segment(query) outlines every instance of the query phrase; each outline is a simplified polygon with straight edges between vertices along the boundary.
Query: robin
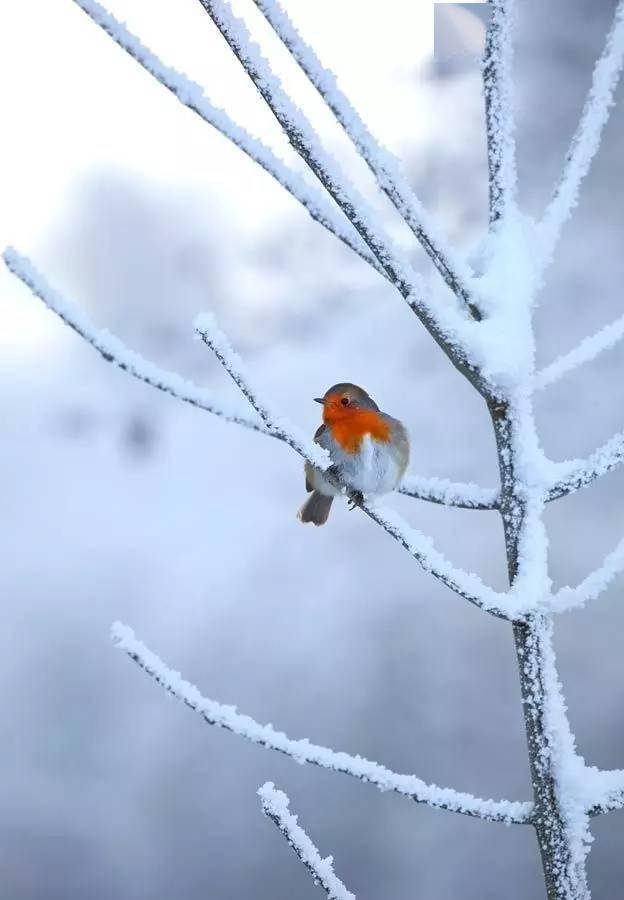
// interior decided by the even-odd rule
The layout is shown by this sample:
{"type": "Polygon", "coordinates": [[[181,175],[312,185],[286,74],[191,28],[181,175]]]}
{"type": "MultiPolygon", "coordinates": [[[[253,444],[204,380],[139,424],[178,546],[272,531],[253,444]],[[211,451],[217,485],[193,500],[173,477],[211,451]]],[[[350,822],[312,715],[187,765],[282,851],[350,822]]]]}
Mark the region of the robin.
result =
{"type": "MultiPolygon", "coordinates": [[[[409,441],[406,429],[400,421],[382,412],[365,390],[351,383],[340,383],[330,387],[322,398],[313,398],[323,406],[323,423],[315,433],[314,441],[327,450],[333,463],[329,470],[360,496],[392,492],[400,483],[409,461],[409,441]]],[[[306,489],[311,495],[297,514],[300,521],[320,526],[327,521],[333,499],[341,492],[325,478],[322,472],[305,462],[306,489]]]]}

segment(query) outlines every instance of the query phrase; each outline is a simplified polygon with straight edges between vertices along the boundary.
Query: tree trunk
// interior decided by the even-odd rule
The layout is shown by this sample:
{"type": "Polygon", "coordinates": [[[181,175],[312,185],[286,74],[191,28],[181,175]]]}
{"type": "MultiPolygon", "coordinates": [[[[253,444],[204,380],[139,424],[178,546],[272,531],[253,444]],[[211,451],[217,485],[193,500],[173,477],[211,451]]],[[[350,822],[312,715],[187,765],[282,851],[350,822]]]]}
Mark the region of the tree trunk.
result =
{"type": "MultiPolygon", "coordinates": [[[[519,672],[529,759],[535,805],[534,824],[540,850],[545,884],[548,900],[589,900],[590,895],[587,883],[584,862],[580,865],[573,855],[570,836],[558,798],[553,761],[553,751],[550,745],[545,716],[549,688],[545,676],[545,653],[550,653],[550,621],[542,614],[533,614],[523,623],[514,623],[513,629],[519,672]]],[[[519,542],[525,514],[512,437],[513,424],[507,404],[493,404],[489,407],[494,427],[501,480],[501,502],[500,509],[503,524],[510,586],[518,573],[519,542]]]]}

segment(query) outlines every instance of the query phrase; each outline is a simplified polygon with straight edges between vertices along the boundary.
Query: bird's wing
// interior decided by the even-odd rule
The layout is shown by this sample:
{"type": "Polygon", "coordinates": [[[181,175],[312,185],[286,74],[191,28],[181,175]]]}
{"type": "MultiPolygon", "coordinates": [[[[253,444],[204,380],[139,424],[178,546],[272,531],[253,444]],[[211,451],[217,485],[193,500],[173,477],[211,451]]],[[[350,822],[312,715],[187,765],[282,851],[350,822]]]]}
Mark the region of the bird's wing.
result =
{"type": "Polygon", "coordinates": [[[400,477],[402,478],[409,463],[410,447],[409,435],[404,425],[398,420],[388,415],[383,416],[391,427],[396,449],[397,461],[399,465],[400,477]]]}
{"type": "MultiPolygon", "coordinates": [[[[325,424],[321,424],[315,433],[314,437],[314,441],[322,447],[327,448],[328,430],[325,424]]],[[[305,467],[305,483],[306,491],[310,492],[314,489],[313,480],[313,470],[309,463],[306,462],[305,467]]]]}

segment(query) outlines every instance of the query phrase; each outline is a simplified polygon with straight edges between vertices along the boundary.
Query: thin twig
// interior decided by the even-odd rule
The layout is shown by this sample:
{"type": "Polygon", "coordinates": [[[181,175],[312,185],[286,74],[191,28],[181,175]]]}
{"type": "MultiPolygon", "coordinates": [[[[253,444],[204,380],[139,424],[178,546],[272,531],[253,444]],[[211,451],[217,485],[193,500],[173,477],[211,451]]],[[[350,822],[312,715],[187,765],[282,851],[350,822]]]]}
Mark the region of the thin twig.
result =
{"type": "Polygon", "coordinates": [[[615,346],[624,336],[624,314],[594,334],[583,339],[577,346],[567,353],[562,355],[536,374],[534,381],[534,390],[541,390],[559,380],[565,375],[587,362],[591,361],[603,352],[615,346]]]}
{"type": "Polygon", "coordinates": [[[540,224],[542,249],[545,265],[552,259],[563,226],[578,203],[581,184],[588,172],[600,144],[602,132],[609,119],[614,93],[618,83],[624,61],[624,0],[619,0],[603,51],[595,66],[590,87],[579,122],[566,155],[562,173],[555,187],[550,201],[540,224]]]}
{"type": "Polygon", "coordinates": [[[464,321],[459,310],[439,308],[433,309],[425,298],[427,293],[423,282],[409,263],[378,228],[367,203],[321,145],[308,119],[293,103],[250,37],[244,23],[233,14],[228,3],[223,0],[199,0],[279,123],[291,144],[310,168],[353,225],[385,270],[405,300],[452,362],[484,397],[491,397],[495,392],[493,386],[485,379],[462,337],[464,321]]]}
{"type": "Polygon", "coordinates": [[[269,725],[262,725],[250,717],[238,712],[235,707],[223,705],[202,696],[197,688],[182,678],[181,674],[172,670],[135,636],[131,628],[116,622],[112,628],[112,641],[163,688],[201,716],[207,724],[216,726],[242,737],[254,743],[288,756],[300,764],[309,764],[350,776],[373,785],[383,792],[390,791],[431,807],[447,810],[488,821],[510,824],[530,824],[533,804],[526,802],[483,800],[462,792],[427,784],[415,776],[398,774],[359,755],[355,756],[310,743],[307,739],[293,740],[269,725]]]}
{"type": "Polygon", "coordinates": [[[506,215],[514,205],[517,187],[512,86],[512,71],[513,47],[511,34],[514,15],[514,0],[490,0],[491,14],[486,39],[483,74],[485,105],[489,179],[489,218],[491,226],[506,215]]]}
{"type": "Polygon", "coordinates": [[[225,111],[213,105],[204,94],[200,85],[188,79],[185,75],[166,65],[118,20],[94,0],[73,0],[77,5],[124,50],[185,106],[214,128],[269,174],[296,200],[306,209],[310,216],[389,281],[388,275],[351,225],[327,198],[323,192],[311,186],[293,169],[276,156],[272,150],[231,119],[225,111]]]}
{"type": "Polygon", "coordinates": [[[546,498],[549,503],[587,486],[600,477],[619,466],[624,460],[624,432],[619,432],[610,439],[587,458],[565,463],[565,475],[550,488],[546,498]]]}
{"type": "Polygon", "coordinates": [[[334,74],[324,68],[312,47],[304,41],[285,11],[276,0],[254,0],[256,5],[324,101],[351,140],[370,169],[378,186],[389,199],[423,247],[448,286],[467,306],[474,318],[482,318],[470,284],[472,274],[468,266],[454,253],[427,214],[395,160],[386,149],[379,144],[349,100],[338,86],[334,74]]]}
{"type": "MultiPolygon", "coordinates": [[[[215,401],[210,392],[175,373],[166,371],[129,348],[117,337],[102,329],[97,329],[85,314],[79,311],[48,284],[28,259],[9,247],[4,251],[3,258],[9,270],[43,302],[45,306],[91,346],[105,360],[140,381],[177,399],[256,432],[287,442],[284,435],[267,427],[260,419],[254,420],[223,408],[215,401]]],[[[496,492],[468,484],[455,483],[442,479],[411,475],[406,478],[399,491],[407,496],[429,502],[468,509],[495,509],[496,492]]]]}
{"type": "Polygon", "coordinates": [[[288,796],[282,790],[277,790],[271,782],[267,782],[258,790],[264,814],[273,822],[284,837],[293,851],[311,875],[315,884],[319,884],[331,900],[355,900],[355,895],[349,892],[341,880],[334,874],[332,857],[322,858],[312,841],[298,823],[298,818],[290,812],[288,796]]]}

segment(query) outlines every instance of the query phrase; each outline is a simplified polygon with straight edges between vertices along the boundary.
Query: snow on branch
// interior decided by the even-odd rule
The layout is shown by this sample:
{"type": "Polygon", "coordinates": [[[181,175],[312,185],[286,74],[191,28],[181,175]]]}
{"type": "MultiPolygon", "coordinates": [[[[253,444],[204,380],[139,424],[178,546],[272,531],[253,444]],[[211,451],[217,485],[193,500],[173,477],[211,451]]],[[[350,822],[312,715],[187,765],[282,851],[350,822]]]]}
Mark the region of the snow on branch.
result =
{"type": "Polygon", "coordinates": [[[434,547],[431,539],[410,526],[395,514],[364,501],[327,468],[326,452],[294,430],[290,424],[276,417],[260,398],[257,390],[251,386],[242,362],[218,327],[213,315],[201,314],[196,321],[196,333],[212,350],[270,432],[276,435],[313,466],[323,470],[327,479],[337,488],[342,490],[369,517],[401,545],[421,566],[448,587],[474,605],[497,617],[509,620],[520,620],[526,611],[523,599],[512,594],[499,594],[484,584],[478,576],[456,568],[434,547]]]}
{"type": "Polygon", "coordinates": [[[483,78],[486,114],[486,127],[489,179],[489,217],[491,226],[505,216],[515,204],[517,181],[515,149],[512,79],[513,46],[511,33],[515,11],[515,0],[490,0],[491,16],[486,37],[483,78]]]}
{"type": "Polygon", "coordinates": [[[289,806],[290,802],[287,795],[274,787],[273,783],[267,782],[258,790],[264,814],[271,820],[286,839],[291,848],[312,876],[315,883],[320,885],[331,900],[355,900],[355,895],[350,892],[336,875],[333,869],[333,857],[322,858],[312,841],[298,823],[298,817],[290,812],[289,806]]]}
{"type": "Polygon", "coordinates": [[[83,313],[77,310],[46,282],[44,277],[35,269],[30,260],[11,248],[7,248],[3,254],[4,261],[10,271],[36,296],[69,327],[86,341],[106,360],[141,381],[176,398],[231,422],[268,435],[268,430],[261,420],[242,416],[233,410],[228,410],[215,401],[210,392],[177,374],[162,369],[127,347],[117,338],[104,329],[98,330],[83,313]]]}
{"type": "Polygon", "coordinates": [[[492,396],[493,388],[482,374],[471,348],[466,327],[467,320],[461,307],[432,306],[423,279],[414,270],[407,258],[376,225],[377,216],[357,189],[344,174],[330,154],[326,152],[308,119],[286,93],[242,21],[236,17],[225,0],[199,0],[268,106],[292,145],[351,222],[411,308],[453,363],[486,398],[492,396]]]}
{"type": "Polygon", "coordinates": [[[587,362],[591,361],[603,352],[615,346],[624,336],[624,315],[623,315],[593,335],[586,337],[572,350],[560,357],[536,374],[534,384],[535,390],[541,390],[559,380],[565,375],[587,362]]]}
{"type": "Polygon", "coordinates": [[[624,539],[622,539],[615,548],[605,559],[602,565],[587,576],[580,584],[573,588],[568,586],[562,588],[552,596],[550,604],[553,611],[559,612],[582,607],[599,596],[609,587],[612,582],[624,569],[624,539]]]}
{"type": "Polygon", "coordinates": [[[212,351],[260,418],[270,433],[286,443],[311,465],[326,470],[329,460],[328,453],[312,441],[301,435],[295,427],[270,411],[265,403],[259,399],[258,392],[251,385],[242,361],[232,348],[224,334],[219,329],[214,316],[204,313],[195,318],[195,332],[212,351]]]}
{"type": "Polygon", "coordinates": [[[201,86],[173,68],[167,66],[116,18],[94,0],[73,0],[77,5],[124,50],[185,106],[218,131],[270,175],[304,207],[312,218],[333,234],[387,279],[388,275],[351,225],[321,191],[308,184],[298,173],[277,157],[273,151],[230,118],[225,111],[213,105],[204,94],[201,86]]]}
{"type": "Polygon", "coordinates": [[[431,477],[426,478],[414,475],[406,475],[403,480],[399,492],[406,495],[438,504],[454,507],[475,510],[491,510],[498,509],[499,490],[495,489],[485,489],[471,483],[456,483],[446,479],[431,477]]]}
{"type": "Polygon", "coordinates": [[[590,801],[588,805],[588,812],[590,816],[595,816],[624,808],[624,770],[612,770],[602,771],[595,769],[591,769],[592,776],[590,801]]]}
{"type": "Polygon", "coordinates": [[[588,485],[598,478],[620,465],[624,459],[624,432],[619,432],[593,453],[585,459],[574,460],[559,464],[564,474],[550,489],[546,498],[549,502],[572,493],[588,485]]]}
{"type": "Polygon", "coordinates": [[[548,263],[552,257],[563,226],[578,203],[580,187],[583,180],[588,173],[594,157],[599,148],[603,130],[609,118],[614,96],[624,61],[624,0],[619,0],[603,51],[594,68],[591,86],[586,99],[579,123],[568,150],[562,173],[540,225],[544,262],[548,263]]]}
{"type": "Polygon", "coordinates": [[[324,68],[313,48],[305,42],[277,0],[253,0],[311,83],[316,89],[356,147],[372,173],[379,188],[385,193],[423,247],[449,287],[467,306],[476,318],[481,318],[470,285],[472,274],[465,262],[450,248],[416,196],[394,157],[378,143],[349,100],[338,86],[334,73],[324,68]]]}
{"type": "Polygon", "coordinates": [[[293,740],[269,725],[261,725],[249,716],[239,713],[235,707],[204,698],[194,686],[168,667],[144,644],[136,638],[131,628],[118,622],[113,625],[111,634],[113,642],[163,688],[201,716],[207,724],[221,728],[262,746],[284,754],[300,764],[309,764],[351,776],[373,785],[383,792],[391,791],[434,808],[447,810],[489,821],[511,824],[529,824],[534,804],[530,802],[483,800],[462,792],[427,784],[415,776],[398,774],[376,763],[363,758],[310,743],[307,739],[293,740]]]}
{"type": "MultiPolygon", "coordinates": [[[[105,329],[97,329],[85,314],[77,310],[70,302],[51,287],[28,259],[10,247],[4,251],[3,258],[9,270],[27,286],[47,307],[100,354],[103,359],[143,382],[178,399],[239,425],[280,440],[285,439],[278,431],[269,429],[261,419],[252,419],[222,408],[207,390],[198,386],[176,374],[162,369],[153,362],[146,360],[105,329]]],[[[401,491],[409,496],[431,502],[471,509],[482,509],[491,508],[488,504],[496,499],[495,492],[482,489],[472,484],[460,484],[436,478],[428,478],[413,475],[405,479],[401,491]]]]}

